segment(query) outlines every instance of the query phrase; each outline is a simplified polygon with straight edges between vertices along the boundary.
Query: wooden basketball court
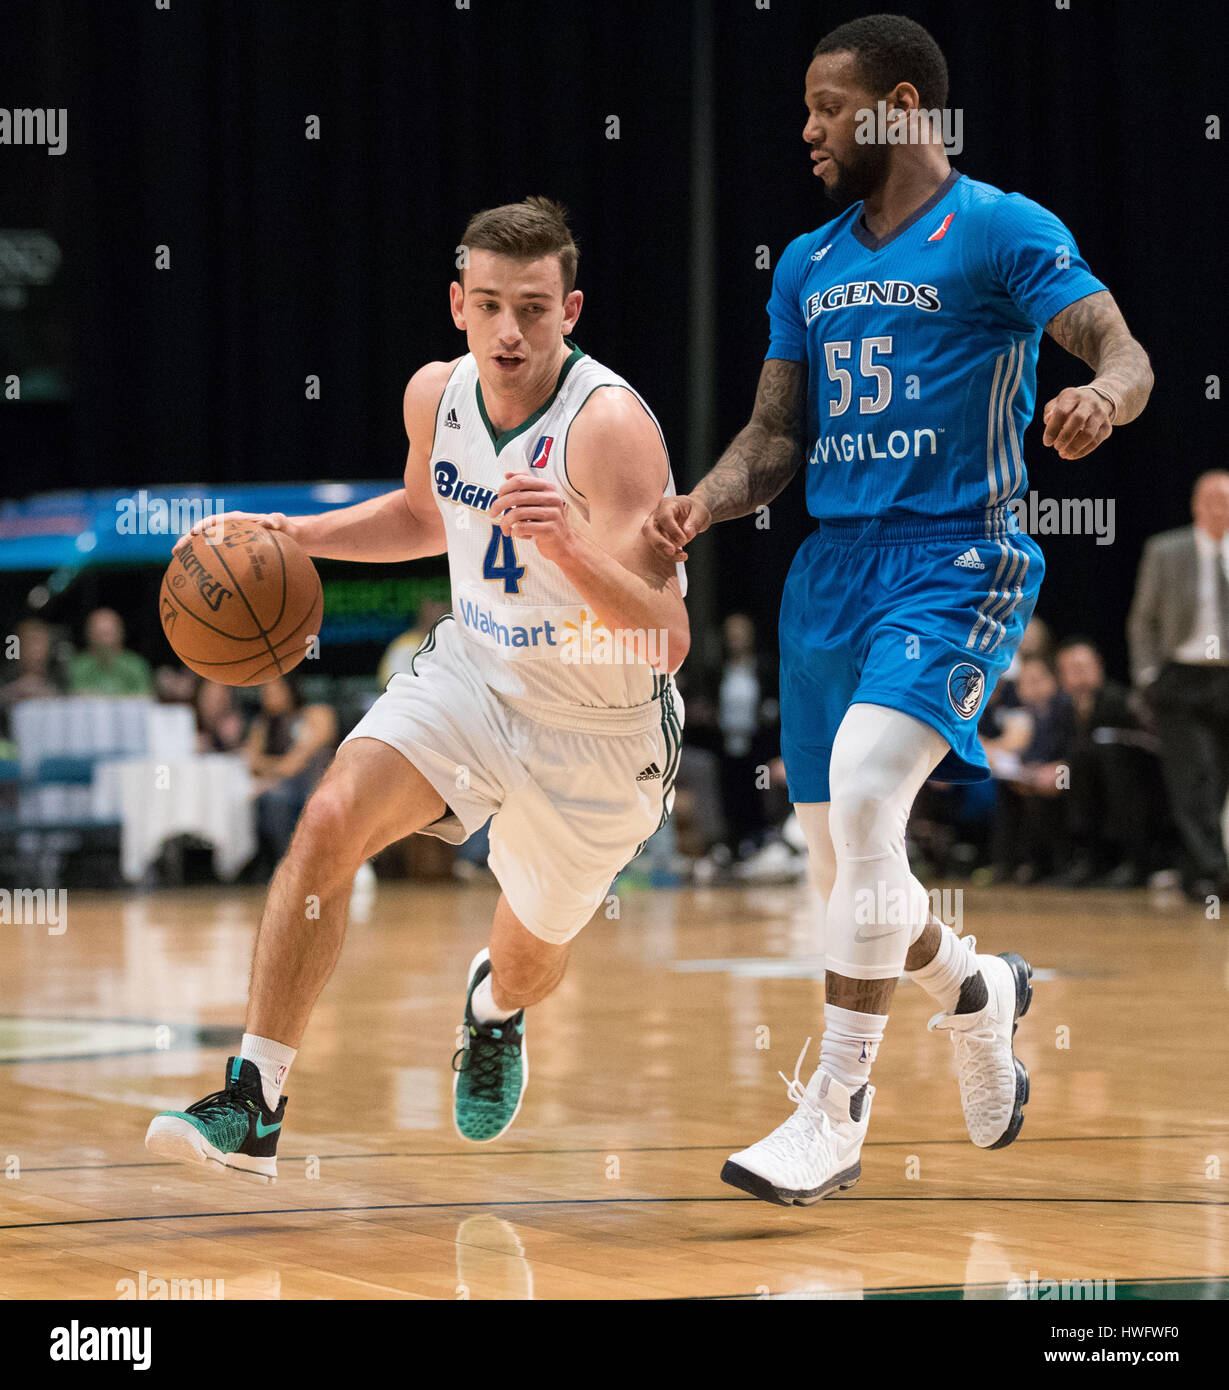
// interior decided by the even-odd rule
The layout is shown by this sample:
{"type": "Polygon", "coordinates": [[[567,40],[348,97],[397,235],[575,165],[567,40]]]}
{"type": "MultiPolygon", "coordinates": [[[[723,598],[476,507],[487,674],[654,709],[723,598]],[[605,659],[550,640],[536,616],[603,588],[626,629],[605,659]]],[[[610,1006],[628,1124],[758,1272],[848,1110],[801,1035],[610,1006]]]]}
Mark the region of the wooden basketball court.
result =
{"type": "Polygon", "coordinates": [[[1229,927],[1184,904],[1154,905],[1143,895],[968,889],[961,924],[989,950],[1020,950],[1036,967],[1035,1000],[1016,1043],[1032,1077],[1022,1139],[1001,1153],[976,1151],[965,1137],[947,1038],[925,1032],[931,1001],[902,984],[875,1074],[878,1093],[859,1186],[809,1209],[774,1209],[720,1183],[725,1155],[762,1136],[790,1111],[778,1070],[790,1075],[805,1037],[822,1033],[822,981],[803,888],[622,893],[618,921],[598,917],[579,938],[561,991],[529,1015],[530,1086],[511,1135],[488,1147],[467,1146],[451,1129],[451,1068],[467,961],[484,940],[495,889],[382,883],[366,921],[355,922],[294,1069],[276,1186],[150,1160],[141,1141],[154,1110],[182,1106],[221,1086],[224,1058],[238,1046],[260,890],[196,889],[136,896],[69,891],[66,932],[6,925],[0,1003],[0,1297],[100,1299],[180,1278],[185,1297],[366,1299],[1027,1297],[1053,1281],[1114,1279],[1114,1297],[1224,1297],[1229,1291],[1229,1127],[1225,1084],[1229,927]]]}

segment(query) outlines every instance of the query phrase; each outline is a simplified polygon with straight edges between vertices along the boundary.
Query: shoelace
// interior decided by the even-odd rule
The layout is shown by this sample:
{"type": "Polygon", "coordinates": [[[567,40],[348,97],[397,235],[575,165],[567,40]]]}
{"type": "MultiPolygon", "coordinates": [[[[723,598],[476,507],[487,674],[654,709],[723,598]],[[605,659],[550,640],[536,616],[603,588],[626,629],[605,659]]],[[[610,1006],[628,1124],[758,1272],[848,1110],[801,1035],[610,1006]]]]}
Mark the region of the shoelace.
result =
{"type": "Polygon", "coordinates": [[[519,1057],[520,1043],[504,1040],[501,1029],[492,1029],[489,1035],[481,1031],[471,1034],[470,1046],[458,1049],[453,1058],[453,1070],[466,1073],[472,1093],[479,1099],[499,1100],[502,1077],[504,1051],[510,1051],[519,1057]],[[463,1059],[458,1067],[457,1058],[463,1059]]]}
{"type": "Polygon", "coordinates": [[[786,1084],[788,1097],[798,1107],[795,1113],[778,1128],[773,1137],[783,1142],[787,1150],[804,1158],[814,1142],[816,1131],[825,1140],[830,1134],[831,1122],[826,1112],[820,1108],[808,1094],[800,1076],[801,1066],[813,1039],[808,1037],[798,1057],[793,1078],[786,1077],[782,1071],[777,1073],[786,1084]],[[804,1123],[796,1123],[801,1116],[804,1123]]]}
{"type": "Polygon", "coordinates": [[[233,1106],[237,1105],[247,1109],[254,1109],[254,1104],[241,1096],[229,1086],[227,1089],[213,1093],[188,1107],[185,1113],[197,1115],[205,1118],[215,1114],[224,1114],[233,1106]]]}

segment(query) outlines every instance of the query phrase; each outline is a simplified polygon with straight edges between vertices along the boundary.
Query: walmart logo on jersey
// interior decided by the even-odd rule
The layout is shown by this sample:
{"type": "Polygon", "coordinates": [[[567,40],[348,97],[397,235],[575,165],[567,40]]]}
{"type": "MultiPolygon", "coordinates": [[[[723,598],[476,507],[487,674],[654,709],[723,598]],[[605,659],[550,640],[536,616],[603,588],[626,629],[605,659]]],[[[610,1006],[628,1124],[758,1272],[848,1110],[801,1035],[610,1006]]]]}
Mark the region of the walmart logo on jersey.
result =
{"type": "Polygon", "coordinates": [[[455,503],[481,511],[488,511],[496,499],[496,490],[463,480],[456,465],[448,460],[439,460],[434,466],[434,480],[437,493],[442,497],[455,503]]]}
{"type": "Polygon", "coordinates": [[[813,294],[805,301],[805,321],[808,326],[820,315],[837,309],[863,306],[912,307],[928,312],[936,312],[942,307],[937,288],[929,284],[916,285],[903,279],[882,281],[857,281],[831,286],[821,292],[813,294]]]}
{"type": "Polygon", "coordinates": [[[486,645],[498,648],[515,649],[554,648],[559,645],[557,637],[558,625],[544,617],[540,623],[524,622],[501,622],[496,610],[466,597],[460,597],[455,616],[459,616],[462,624],[472,635],[485,639],[486,645]]]}

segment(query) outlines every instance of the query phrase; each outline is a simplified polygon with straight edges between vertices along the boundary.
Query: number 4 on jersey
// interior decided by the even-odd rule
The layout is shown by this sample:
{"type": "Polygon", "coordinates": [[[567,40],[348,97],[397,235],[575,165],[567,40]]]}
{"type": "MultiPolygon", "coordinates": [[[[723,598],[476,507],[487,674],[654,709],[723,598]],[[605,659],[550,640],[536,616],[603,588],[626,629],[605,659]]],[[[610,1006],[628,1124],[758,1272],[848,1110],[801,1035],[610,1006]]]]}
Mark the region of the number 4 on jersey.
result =
{"type": "Polygon", "coordinates": [[[485,554],[483,564],[483,579],[488,580],[503,580],[505,594],[519,594],[521,580],[527,567],[518,564],[513,538],[502,533],[498,524],[492,526],[491,539],[485,554]]]}

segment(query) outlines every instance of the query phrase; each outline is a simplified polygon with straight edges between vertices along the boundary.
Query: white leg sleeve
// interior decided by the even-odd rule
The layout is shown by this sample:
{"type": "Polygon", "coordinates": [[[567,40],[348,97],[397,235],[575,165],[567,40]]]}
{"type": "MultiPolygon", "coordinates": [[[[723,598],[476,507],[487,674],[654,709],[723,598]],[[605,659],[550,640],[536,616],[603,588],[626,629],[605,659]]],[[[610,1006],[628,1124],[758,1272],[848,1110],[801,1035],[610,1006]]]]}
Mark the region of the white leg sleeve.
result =
{"type": "Polygon", "coordinates": [[[831,799],[828,820],[836,867],[826,920],[827,969],[853,979],[890,979],[901,974],[907,952],[929,919],[929,901],[923,886],[911,875],[906,854],[906,823],[918,790],[950,747],[937,731],[911,716],[876,704],[854,704],[848,709],[835,738],[830,768],[831,799]]]}
{"type": "Polygon", "coordinates": [[[794,809],[807,844],[808,854],[808,876],[814,904],[818,953],[826,953],[826,922],[827,906],[836,876],[836,860],[829,829],[829,802],[817,803],[796,803],[794,809]]]}

